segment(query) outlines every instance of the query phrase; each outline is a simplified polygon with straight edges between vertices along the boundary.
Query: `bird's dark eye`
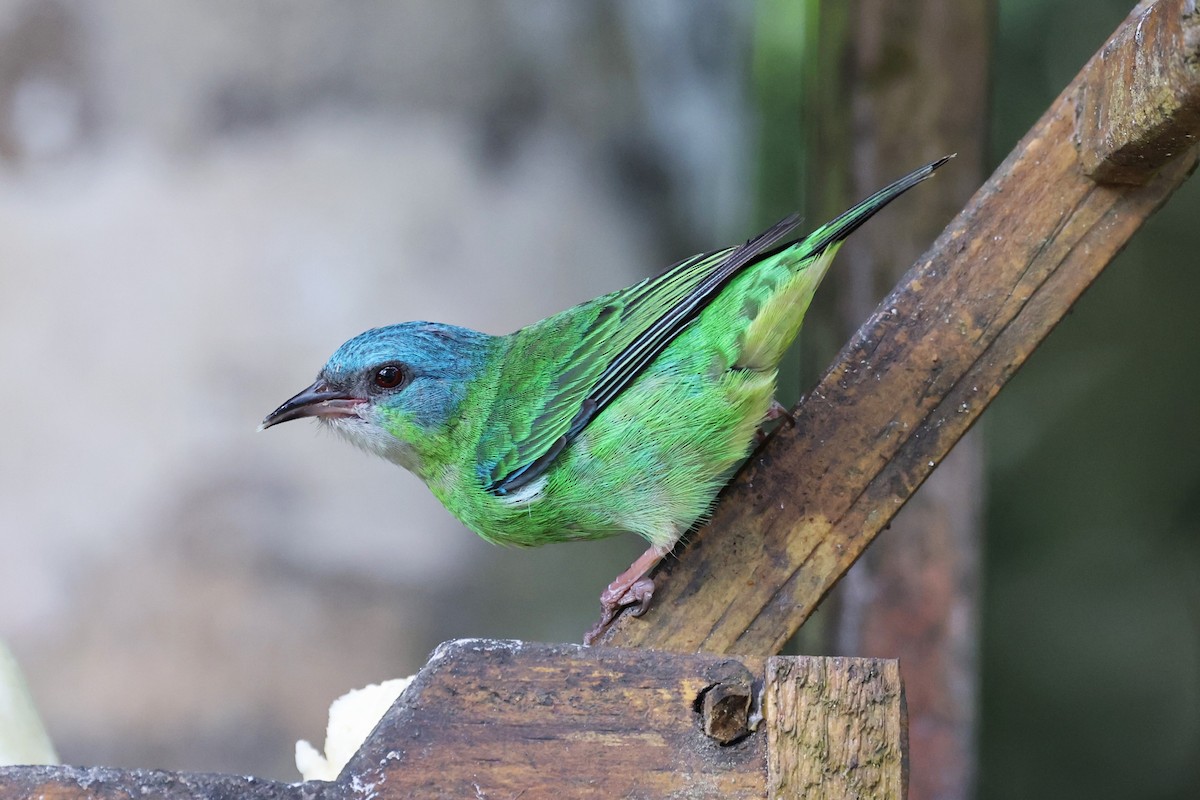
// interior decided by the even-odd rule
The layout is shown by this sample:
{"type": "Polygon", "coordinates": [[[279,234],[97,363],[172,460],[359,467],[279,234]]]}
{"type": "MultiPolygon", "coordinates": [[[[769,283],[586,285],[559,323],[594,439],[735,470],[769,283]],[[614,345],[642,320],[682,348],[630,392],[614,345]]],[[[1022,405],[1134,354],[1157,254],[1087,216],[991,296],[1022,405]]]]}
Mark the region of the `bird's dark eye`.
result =
{"type": "Polygon", "coordinates": [[[386,365],[376,369],[373,376],[373,380],[376,386],[383,389],[395,389],[403,383],[405,376],[403,369],[399,366],[395,365],[386,365]]]}

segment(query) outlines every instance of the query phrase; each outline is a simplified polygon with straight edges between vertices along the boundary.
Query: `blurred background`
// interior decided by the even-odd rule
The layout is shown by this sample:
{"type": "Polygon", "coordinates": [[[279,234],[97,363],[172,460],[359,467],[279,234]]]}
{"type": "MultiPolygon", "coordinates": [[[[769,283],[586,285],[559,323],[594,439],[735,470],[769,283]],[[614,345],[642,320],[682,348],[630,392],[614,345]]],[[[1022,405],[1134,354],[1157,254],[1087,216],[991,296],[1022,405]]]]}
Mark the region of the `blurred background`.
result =
{"type": "MultiPolygon", "coordinates": [[[[0,360],[11,387],[0,398],[6,430],[0,454],[0,632],[21,663],[65,762],[245,773],[294,780],[293,741],[322,739],[328,701],[351,687],[415,672],[438,641],[470,636],[575,642],[594,618],[599,589],[644,548],[635,537],[518,552],[489,547],[460,527],[413,477],[298,423],[257,435],[260,418],[307,383],[341,341],[371,326],[423,317],[503,333],[648,274],[690,253],[742,240],[792,207],[807,208],[806,175],[821,158],[791,107],[812,39],[814,4],[734,0],[301,2],[209,0],[0,0],[0,360]]],[[[1200,190],[1193,180],[1146,225],[983,417],[982,569],[969,588],[979,596],[977,769],[970,794],[980,797],[1184,798],[1200,794],[1200,350],[1194,298],[1200,295],[1200,190]]],[[[993,6],[987,143],[972,143],[989,173],[1131,9],[1129,0],[999,0],[993,6]]],[[[833,312],[849,290],[843,282],[822,292],[805,332],[790,391],[810,386],[846,338],[833,312]]],[[[884,168],[891,177],[942,153],[920,151],[884,168]]],[[[838,652],[836,637],[807,650],[838,652]]]]}

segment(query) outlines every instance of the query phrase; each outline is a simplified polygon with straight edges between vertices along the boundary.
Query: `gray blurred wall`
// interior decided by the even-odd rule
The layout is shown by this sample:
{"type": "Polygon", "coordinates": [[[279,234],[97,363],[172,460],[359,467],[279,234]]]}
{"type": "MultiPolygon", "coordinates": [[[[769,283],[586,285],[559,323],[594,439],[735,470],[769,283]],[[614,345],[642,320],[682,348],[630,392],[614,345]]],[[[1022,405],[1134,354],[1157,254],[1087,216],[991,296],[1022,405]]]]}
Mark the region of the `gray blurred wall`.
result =
{"type": "Polygon", "coordinates": [[[517,554],[485,546],[453,521],[414,478],[298,424],[256,434],[263,414],[307,383],[337,344],[367,327],[425,317],[501,333],[628,282],[692,251],[747,234],[747,124],[742,87],[745,25],[731,3],[374,2],[0,1],[0,357],[9,387],[0,396],[6,430],[0,454],[0,632],[20,658],[62,757],[72,763],[247,772],[288,779],[295,738],[321,739],[327,702],[350,687],[415,671],[437,640],[465,635],[573,640],[590,623],[598,590],[641,548],[635,539],[517,554]]]}

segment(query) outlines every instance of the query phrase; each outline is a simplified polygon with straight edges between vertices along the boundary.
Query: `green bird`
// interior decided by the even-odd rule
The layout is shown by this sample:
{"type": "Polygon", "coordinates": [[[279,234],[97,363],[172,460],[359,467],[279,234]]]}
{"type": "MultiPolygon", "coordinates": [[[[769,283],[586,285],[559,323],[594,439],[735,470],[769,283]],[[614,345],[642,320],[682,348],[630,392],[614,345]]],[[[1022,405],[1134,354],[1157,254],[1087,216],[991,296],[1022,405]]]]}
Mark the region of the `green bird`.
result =
{"type": "Polygon", "coordinates": [[[601,593],[602,618],[584,638],[590,644],[625,606],[643,614],[654,591],[648,573],[696,521],[706,515],[717,492],[754,445],[760,425],[783,412],[774,400],[778,363],[798,332],[814,293],[842,241],[885,205],[932,174],[948,156],[907,174],[801,239],[787,239],[800,220],[791,215],[744,244],[690,257],[658,276],[581,304],[505,336],[495,336],[456,326],[418,320],[370,330],[344,343],[322,368],[315,382],[267,415],[260,428],[313,416],[354,444],[414,472],[458,519],[488,542],[524,547],[635,532],[651,547],[601,593]]]}

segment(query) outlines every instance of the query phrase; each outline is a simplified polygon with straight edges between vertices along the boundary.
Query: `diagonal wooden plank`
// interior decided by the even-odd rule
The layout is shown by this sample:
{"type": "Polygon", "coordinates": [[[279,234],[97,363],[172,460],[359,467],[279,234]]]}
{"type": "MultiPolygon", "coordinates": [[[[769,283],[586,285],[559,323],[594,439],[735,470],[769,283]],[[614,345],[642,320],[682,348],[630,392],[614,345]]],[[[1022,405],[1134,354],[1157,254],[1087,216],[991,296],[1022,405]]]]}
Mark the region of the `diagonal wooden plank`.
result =
{"type": "MultiPolygon", "coordinates": [[[[1074,135],[1077,109],[1085,87],[1105,79],[1103,70],[1092,69],[1100,53],[1067,88],[853,338],[817,386],[799,406],[794,429],[783,429],[751,458],[725,492],[711,522],[696,534],[678,559],[668,559],[658,573],[654,606],[643,618],[621,617],[603,640],[604,644],[721,652],[772,653],[803,623],[826,593],[909,498],[1081,294],[1145,221],[1191,173],[1196,163],[1196,146],[1178,153],[1142,185],[1098,184],[1083,173],[1074,135]]],[[[1153,45],[1154,52],[1195,64],[1200,52],[1200,20],[1192,0],[1164,0],[1144,6],[1120,27],[1102,51],[1104,58],[1124,57],[1122,48],[1150,47],[1134,33],[1145,15],[1176,14],[1178,24],[1145,27],[1173,40],[1153,45]]],[[[1144,79],[1181,72],[1144,70],[1144,79]]],[[[1144,86],[1128,96],[1153,97],[1144,86]]],[[[1177,125],[1162,127],[1179,135],[1177,125]]]]}

